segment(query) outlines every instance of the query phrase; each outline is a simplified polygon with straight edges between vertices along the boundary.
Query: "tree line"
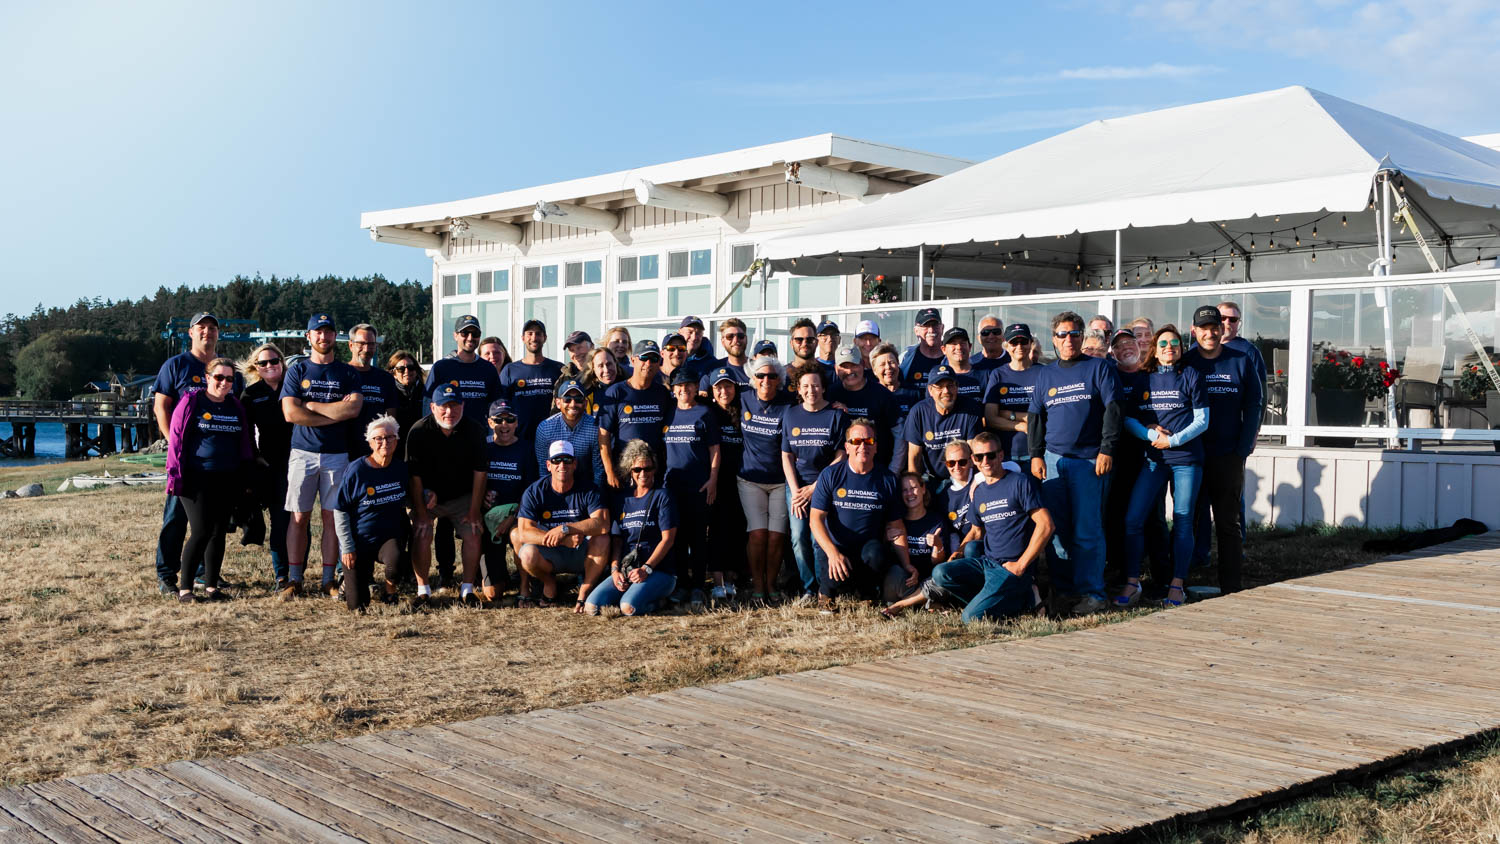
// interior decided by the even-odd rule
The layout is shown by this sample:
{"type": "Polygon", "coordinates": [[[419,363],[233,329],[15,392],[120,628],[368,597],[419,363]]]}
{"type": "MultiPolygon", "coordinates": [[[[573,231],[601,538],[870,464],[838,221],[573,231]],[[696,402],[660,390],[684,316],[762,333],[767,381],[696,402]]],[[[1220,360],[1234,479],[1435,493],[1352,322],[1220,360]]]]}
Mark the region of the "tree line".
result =
{"type": "MultiPolygon", "coordinates": [[[[62,399],[84,391],[88,381],[154,373],[163,361],[180,350],[179,341],[160,337],[169,320],[208,310],[221,319],[255,319],[263,330],[303,330],[312,311],[330,312],[341,330],[363,321],[373,324],[383,337],[384,352],[405,348],[424,358],[431,343],[431,286],[415,281],[393,283],[378,275],[359,278],[324,276],[311,280],[256,277],[237,276],[225,285],[160,287],[154,295],[134,300],[80,299],[69,307],[36,308],[28,315],[7,314],[0,326],[0,395],[37,399],[62,399]]],[[[249,353],[251,343],[220,343],[220,351],[235,358],[249,353]]],[[[302,350],[302,340],[275,341],[288,355],[302,350]]]]}

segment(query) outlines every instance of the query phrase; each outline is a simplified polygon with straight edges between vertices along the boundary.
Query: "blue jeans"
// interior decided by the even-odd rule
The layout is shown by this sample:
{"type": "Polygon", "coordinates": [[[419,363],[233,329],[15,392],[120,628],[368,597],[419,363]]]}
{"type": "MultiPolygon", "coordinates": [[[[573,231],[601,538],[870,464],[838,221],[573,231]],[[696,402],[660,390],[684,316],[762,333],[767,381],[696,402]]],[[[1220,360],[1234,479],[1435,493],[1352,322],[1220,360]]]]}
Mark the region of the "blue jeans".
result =
{"type": "Polygon", "coordinates": [[[848,549],[839,549],[849,558],[850,570],[847,580],[837,581],[832,578],[828,556],[820,545],[814,543],[813,549],[819,596],[834,597],[851,592],[868,599],[878,599],[886,572],[894,562],[894,556],[889,541],[877,538],[864,542],[857,554],[850,554],[848,549]]]}
{"type": "Polygon", "coordinates": [[[1173,577],[1185,579],[1190,566],[1194,544],[1194,523],[1197,494],[1202,478],[1202,464],[1174,465],[1148,460],[1136,479],[1126,517],[1126,577],[1139,578],[1144,551],[1147,521],[1153,518],[1163,498],[1169,476],[1173,485],[1173,516],[1171,532],[1173,551],[1173,577]]]}
{"type": "Polygon", "coordinates": [[[1104,571],[1106,548],[1103,524],[1103,510],[1108,491],[1108,476],[1097,476],[1093,459],[1063,457],[1049,451],[1045,456],[1047,478],[1042,484],[1042,499],[1056,526],[1049,557],[1049,570],[1053,590],[1065,595],[1089,596],[1104,599],[1104,571]]]}
{"type": "Polygon", "coordinates": [[[934,568],[929,589],[934,596],[964,606],[962,618],[966,623],[984,618],[998,620],[1027,612],[1033,608],[1034,597],[1030,575],[1016,577],[997,560],[963,557],[940,564],[934,568]]]}
{"type": "Polygon", "coordinates": [[[802,594],[817,594],[819,581],[814,556],[814,543],[810,527],[810,504],[807,514],[800,518],[792,513],[792,491],[789,484],[786,491],[791,547],[798,571],[802,594]]]}
{"type": "Polygon", "coordinates": [[[627,589],[621,591],[615,585],[612,577],[606,576],[588,595],[587,604],[594,607],[601,607],[618,605],[634,607],[634,615],[643,615],[652,611],[662,599],[671,594],[675,587],[677,579],[675,575],[655,570],[643,583],[627,583],[627,589]]]}

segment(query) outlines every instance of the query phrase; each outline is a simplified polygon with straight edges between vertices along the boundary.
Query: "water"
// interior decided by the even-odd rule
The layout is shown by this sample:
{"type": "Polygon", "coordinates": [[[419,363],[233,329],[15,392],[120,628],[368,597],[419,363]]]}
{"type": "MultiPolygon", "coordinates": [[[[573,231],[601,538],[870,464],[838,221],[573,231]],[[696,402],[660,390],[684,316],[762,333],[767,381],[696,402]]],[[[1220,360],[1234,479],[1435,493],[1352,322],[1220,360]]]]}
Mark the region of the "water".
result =
{"type": "MultiPolygon", "coordinates": [[[[35,458],[19,459],[0,459],[0,466],[25,466],[64,461],[66,440],[64,423],[57,423],[36,423],[35,458]]],[[[4,431],[9,434],[8,424],[4,431]]]]}

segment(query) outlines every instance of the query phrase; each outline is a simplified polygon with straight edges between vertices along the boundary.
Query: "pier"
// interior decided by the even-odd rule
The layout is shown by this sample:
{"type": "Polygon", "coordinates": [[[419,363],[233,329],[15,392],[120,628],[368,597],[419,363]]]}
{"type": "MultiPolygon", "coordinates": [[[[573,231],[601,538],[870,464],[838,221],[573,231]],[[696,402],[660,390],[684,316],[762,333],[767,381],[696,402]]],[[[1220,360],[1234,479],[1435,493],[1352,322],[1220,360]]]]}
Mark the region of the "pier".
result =
{"type": "Polygon", "coordinates": [[[33,401],[0,401],[0,424],[9,423],[9,434],[0,429],[0,458],[35,458],[36,425],[40,423],[61,423],[65,432],[65,457],[71,459],[125,452],[134,453],[149,445],[158,436],[149,400],[130,401],[107,398],[102,400],[33,401]]]}

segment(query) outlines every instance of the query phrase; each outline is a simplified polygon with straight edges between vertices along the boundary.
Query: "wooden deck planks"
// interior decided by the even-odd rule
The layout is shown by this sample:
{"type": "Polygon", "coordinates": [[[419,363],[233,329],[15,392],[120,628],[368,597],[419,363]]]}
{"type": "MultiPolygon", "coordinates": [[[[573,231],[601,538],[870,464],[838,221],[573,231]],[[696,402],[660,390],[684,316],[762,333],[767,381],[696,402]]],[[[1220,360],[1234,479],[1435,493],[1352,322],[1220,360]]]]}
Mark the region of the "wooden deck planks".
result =
{"type": "Polygon", "coordinates": [[[138,841],[612,841],[624,836],[653,841],[1060,841],[1124,832],[1174,816],[1199,816],[1500,727],[1500,532],[1361,566],[1291,581],[1089,631],[474,721],[34,784],[0,791],[0,840],[29,842],[138,841]]]}

